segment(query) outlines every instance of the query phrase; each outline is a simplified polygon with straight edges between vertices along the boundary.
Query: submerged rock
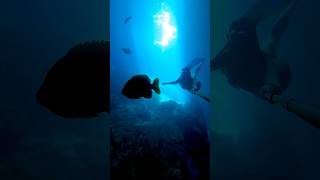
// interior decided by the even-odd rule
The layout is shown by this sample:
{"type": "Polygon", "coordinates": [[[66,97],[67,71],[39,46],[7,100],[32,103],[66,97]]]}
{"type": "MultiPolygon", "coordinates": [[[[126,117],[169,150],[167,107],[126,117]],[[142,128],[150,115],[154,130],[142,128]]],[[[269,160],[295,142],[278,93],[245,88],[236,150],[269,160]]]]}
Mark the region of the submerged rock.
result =
{"type": "Polygon", "coordinates": [[[117,179],[143,179],[148,178],[153,179],[157,177],[160,179],[181,179],[182,174],[181,169],[184,160],[185,154],[184,141],[183,136],[178,128],[173,123],[166,123],[162,121],[156,122],[151,121],[147,122],[139,123],[120,121],[120,123],[113,123],[111,140],[112,146],[111,155],[112,153],[112,178],[117,179]]]}
{"type": "Polygon", "coordinates": [[[206,132],[201,132],[206,130],[199,125],[199,121],[203,120],[199,113],[195,113],[172,101],[161,103],[154,107],[144,106],[143,103],[135,103],[137,104],[128,103],[121,108],[111,113],[112,125],[111,137],[112,179],[172,179],[176,180],[183,179],[189,179],[192,175],[193,171],[197,171],[199,177],[208,177],[209,167],[209,144],[206,132]]]}

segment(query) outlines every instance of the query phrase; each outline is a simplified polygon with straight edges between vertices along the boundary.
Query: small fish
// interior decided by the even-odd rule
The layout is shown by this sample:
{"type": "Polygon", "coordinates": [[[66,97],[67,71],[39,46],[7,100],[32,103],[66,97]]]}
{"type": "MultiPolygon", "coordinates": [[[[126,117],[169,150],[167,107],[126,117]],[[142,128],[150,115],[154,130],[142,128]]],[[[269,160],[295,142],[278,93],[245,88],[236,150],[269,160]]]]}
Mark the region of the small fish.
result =
{"type": "Polygon", "coordinates": [[[132,19],[132,16],[128,16],[124,21],[125,25],[126,24],[132,19]]]}
{"type": "Polygon", "coordinates": [[[78,45],[70,49],[68,53],[54,64],[48,72],[40,88],[37,93],[36,98],[37,102],[48,109],[52,112],[60,116],[67,118],[84,118],[95,117],[98,113],[110,111],[110,83],[109,76],[110,61],[109,57],[110,53],[110,41],[103,41],[101,42],[89,42],[78,45]]]}
{"type": "Polygon", "coordinates": [[[135,75],[129,80],[128,80],[123,88],[121,93],[125,96],[131,99],[138,99],[142,97],[147,98],[151,98],[152,96],[152,90],[153,90],[158,94],[160,94],[159,81],[159,80],[160,79],[156,78],[151,85],[151,79],[146,75],[135,75]]]}
{"type": "Polygon", "coordinates": [[[128,48],[122,48],[122,50],[124,53],[128,55],[131,54],[131,50],[128,48]]]}

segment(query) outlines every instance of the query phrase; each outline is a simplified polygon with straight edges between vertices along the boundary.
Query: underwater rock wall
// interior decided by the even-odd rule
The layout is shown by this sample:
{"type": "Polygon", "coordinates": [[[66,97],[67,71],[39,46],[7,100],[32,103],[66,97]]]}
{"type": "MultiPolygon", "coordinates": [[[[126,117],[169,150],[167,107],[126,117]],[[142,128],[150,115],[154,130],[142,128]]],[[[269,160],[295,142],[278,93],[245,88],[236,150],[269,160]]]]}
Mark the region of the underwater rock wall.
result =
{"type": "Polygon", "coordinates": [[[196,112],[188,107],[180,105],[172,101],[168,101],[152,106],[143,105],[143,102],[129,103],[111,112],[111,118],[112,123],[111,138],[111,175],[112,179],[188,179],[194,176],[201,178],[208,177],[209,169],[209,145],[208,138],[205,127],[201,124],[203,120],[200,111],[196,112]]]}

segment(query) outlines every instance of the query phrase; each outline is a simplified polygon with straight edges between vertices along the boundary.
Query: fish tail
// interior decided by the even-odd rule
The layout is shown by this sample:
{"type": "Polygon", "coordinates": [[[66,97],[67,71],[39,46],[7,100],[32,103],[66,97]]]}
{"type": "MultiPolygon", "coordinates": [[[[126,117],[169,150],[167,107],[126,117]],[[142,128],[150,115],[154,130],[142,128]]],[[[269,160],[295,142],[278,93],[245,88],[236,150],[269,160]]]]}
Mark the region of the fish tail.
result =
{"type": "Polygon", "coordinates": [[[153,90],[158,94],[160,94],[159,79],[157,77],[153,82],[153,90]]]}

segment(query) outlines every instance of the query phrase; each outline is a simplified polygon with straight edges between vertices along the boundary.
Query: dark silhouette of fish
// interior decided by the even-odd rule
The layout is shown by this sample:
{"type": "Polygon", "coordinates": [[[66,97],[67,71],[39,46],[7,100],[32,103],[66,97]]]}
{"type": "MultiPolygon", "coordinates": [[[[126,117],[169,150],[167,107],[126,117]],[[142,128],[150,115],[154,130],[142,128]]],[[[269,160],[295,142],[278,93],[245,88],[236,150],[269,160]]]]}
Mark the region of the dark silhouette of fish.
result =
{"type": "Polygon", "coordinates": [[[147,98],[151,98],[152,96],[152,90],[153,90],[158,94],[160,94],[159,81],[159,80],[160,79],[156,78],[151,85],[151,79],[146,75],[136,75],[126,82],[126,83],[122,90],[122,94],[127,97],[131,99],[138,99],[142,97],[147,98]]]}
{"type": "Polygon", "coordinates": [[[36,96],[37,101],[52,112],[66,118],[84,118],[95,117],[98,113],[110,111],[110,77],[109,73],[110,61],[109,57],[110,53],[110,41],[103,41],[101,42],[89,42],[78,45],[70,49],[68,53],[53,65],[47,74],[36,96]]]}
{"type": "Polygon", "coordinates": [[[124,53],[129,55],[130,53],[131,55],[131,50],[128,48],[122,48],[122,50],[124,53]]]}
{"type": "Polygon", "coordinates": [[[124,21],[125,25],[126,24],[132,19],[132,16],[128,16],[124,21]]]}

